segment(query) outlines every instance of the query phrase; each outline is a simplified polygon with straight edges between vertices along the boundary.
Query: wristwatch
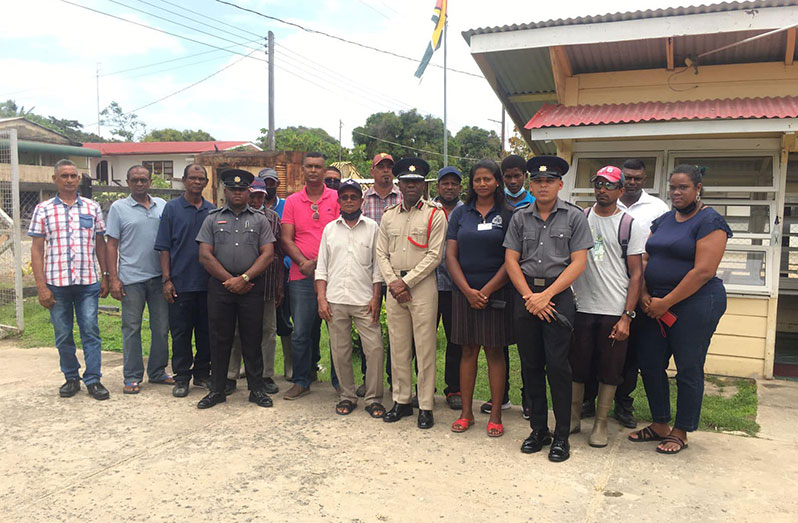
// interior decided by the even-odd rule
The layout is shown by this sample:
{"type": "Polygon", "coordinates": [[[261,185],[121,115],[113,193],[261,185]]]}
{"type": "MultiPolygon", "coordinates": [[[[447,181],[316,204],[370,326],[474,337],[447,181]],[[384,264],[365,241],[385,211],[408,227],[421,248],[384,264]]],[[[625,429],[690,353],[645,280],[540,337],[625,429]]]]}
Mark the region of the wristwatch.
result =
{"type": "Polygon", "coordinates": [[[110,272],[106,271],[102,273],[103,278],[108,277],[110,276],[110,272]]]}
{"type": "Polygon", "coordinates": [[[635,319],[636,317],[636,311],[632,310],[625,310],[623,314],[627,316],[631,319],[635,319]]]}
{"type": "Polygon", "coordinates": [[[245,273],[240,275],[245,282],[250,282],[250,277],[245,273]]]}

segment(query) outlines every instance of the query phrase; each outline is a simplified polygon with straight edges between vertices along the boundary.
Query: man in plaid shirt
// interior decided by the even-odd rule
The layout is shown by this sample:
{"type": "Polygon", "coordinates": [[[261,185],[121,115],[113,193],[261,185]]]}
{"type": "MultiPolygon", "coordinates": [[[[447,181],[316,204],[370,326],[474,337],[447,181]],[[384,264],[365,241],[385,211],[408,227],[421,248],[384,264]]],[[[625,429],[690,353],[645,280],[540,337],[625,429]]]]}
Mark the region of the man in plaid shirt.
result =
{"type": "Polygon", "coordinates": [[[59,352],[61,369],[66,379],[59,392],[61,397],[73,397],[80,389],[79,361],[76,356],[76,347],[73,336],[73,311],[79,327],[85,360],[84,382],[90,395],[98,400],[109,399],[109,392],[101,383],[101,342],[98,324],[98,299],[108,295],[109,287],[106,260],[105,226],[101,208],[97,202],[79,196],[77,192],[81,177],[74,162],[64,159],[56,162],[53,180],[59,192],[56,197],[36,205],[27,234],[32,237],[31,262],[40,304],[49,310],[54,329],[56,346],[59,352]],[[99,264],[102,278],[98,272],[95,258],[99,264]]]}

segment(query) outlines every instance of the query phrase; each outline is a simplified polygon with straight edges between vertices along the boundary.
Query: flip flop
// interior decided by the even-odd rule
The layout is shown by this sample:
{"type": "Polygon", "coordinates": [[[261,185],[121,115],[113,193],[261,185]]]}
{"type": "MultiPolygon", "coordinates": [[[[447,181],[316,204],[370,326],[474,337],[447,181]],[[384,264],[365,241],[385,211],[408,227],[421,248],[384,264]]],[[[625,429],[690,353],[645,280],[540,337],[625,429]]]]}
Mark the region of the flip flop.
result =
{"type": "Polygon", "coordinates": [[[138,382],[132,382],[124,385],[123,392],[125,394],[138,394],[140,391],[140,383],[138,382]]]}
{"type": "Polygon", "coordinates": [[[475,424],[475,420],[469,420],[465,418],[461,418],[453,422],[451,426],[451,430],[456,433],[460,433],[464,432],[470,428],[471,426],[475,424]]]}
{"type": "Polygon", "coordinates": [[[503,424],[499,424],[491,422],[487,423],[487,435],[490,437],[499,437],[503,436],[504,431],[503,424]]]}
{"type": "Polygon", "coordinates": [[[683,440],[677,436],[670,434],[662,439],[660,443],[656,448],[657,452],[662,454],[671,455],[676,454],[687,448],[688,448],[688,444],[683,440]],[[664,450],[662,447],[658,446],[664,443],[674,443],[680,446],[674,450],[664,450]]]}
{"type": "Polygon", "coordinates": [[[651,427],[652,426],[648,426],[640,430],[636,431],[629,434],[628,439],[633,442],[638,443],[656,441],[662,441],[664,438],[658,435],[651,427]],[[636,435],[636,438],[632,438],[632,434],[636,435]]]}

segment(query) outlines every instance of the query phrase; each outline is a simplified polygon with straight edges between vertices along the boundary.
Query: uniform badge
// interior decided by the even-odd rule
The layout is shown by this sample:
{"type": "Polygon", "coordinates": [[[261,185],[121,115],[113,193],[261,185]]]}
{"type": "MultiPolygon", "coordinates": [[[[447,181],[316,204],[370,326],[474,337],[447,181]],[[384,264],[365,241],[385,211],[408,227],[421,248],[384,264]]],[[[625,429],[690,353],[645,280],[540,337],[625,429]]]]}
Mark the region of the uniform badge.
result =
{"type": "Polygon", "coordinates": [[[501,215],[496,215],[492,220],[492,225],[495,226],[501,227],[503,223],[503,221],[501,215]]]}
{"type": "Polygon", "coordinates": [[[414,165],[410,165],[408,168],[409,171],[411,172],[415,172],[416,168],[414,165]]]}
{"type": "Polygon", "coordinates": [[[239,183],[241,180],[242,179],[238,176],[234,177],[234,183],[239,183]]]}
{"type": "Polygon", "coordinates": [[[539,168],[539,171],[542,172],[546,172],[547,170],[547,166],[543,165],[542,164],[539,168]]]}

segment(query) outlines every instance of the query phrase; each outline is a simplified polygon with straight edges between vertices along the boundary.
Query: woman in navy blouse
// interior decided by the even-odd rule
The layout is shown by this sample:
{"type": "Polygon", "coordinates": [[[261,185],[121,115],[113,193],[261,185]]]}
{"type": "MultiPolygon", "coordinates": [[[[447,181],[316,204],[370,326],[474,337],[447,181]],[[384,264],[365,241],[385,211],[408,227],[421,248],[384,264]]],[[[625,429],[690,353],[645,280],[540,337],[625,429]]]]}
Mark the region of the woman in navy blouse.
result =
{"type": "MultiPolygon", "coordinates": [[[[452,326],[451,341],[462,346],[462,355],[460,367],[460,382],[462,398],[462,411],[460,417],[450,428],[455,432],[464,432],[474,423],[473,397],[480,347],[484,347],[488,370],[492,404],[501,406],[505,387],[505,364],[503,347],[513,343],[512,313],[513,293],[504,265],[504,238],[512,213],[505,201],[502,175],[498,164],[491,160],[481,160],[471,169],[466,203],[454,210],[449,218],[446,251],[446,263],[454,285],[452,296],[452,326]]],[[[495,437],[504,435],[500,407],[491,410],[487,431],[488,436],[495,437]]]]}
{"type": "Polygon", "coordinates": [[[698,428],[704,388],[704,364],[710,341],[720,319],[726,309],[726,294],[722,281],[715,275],[732,232],[722,216],[701,202],[702,172],[694,165],[678,165],[670,175],[668,192],[674,209],[653,221],[644,259],[644,285],[639,303],[646,316],[641,319],[640,337],[637,345],[639,364],[653,420],[650,426],[630,434],[629,439],[635,442],[658,441],[657,451],[664,454],[675,454],[687,447],[687,433],[698,428]],[[669,384],[666,369],[671,355],[676,364],[677,403],[675,422],[670,426],[669,384]]]}

